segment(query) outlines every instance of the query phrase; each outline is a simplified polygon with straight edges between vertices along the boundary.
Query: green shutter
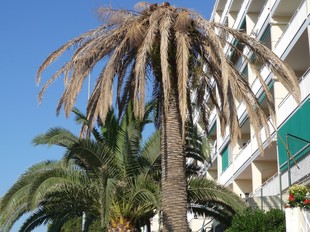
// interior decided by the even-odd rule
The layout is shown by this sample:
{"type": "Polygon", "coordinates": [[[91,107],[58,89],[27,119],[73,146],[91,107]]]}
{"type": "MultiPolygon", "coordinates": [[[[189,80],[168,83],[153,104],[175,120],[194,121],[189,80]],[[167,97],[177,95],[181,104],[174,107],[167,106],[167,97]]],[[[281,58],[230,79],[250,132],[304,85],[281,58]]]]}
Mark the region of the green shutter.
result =
{"type": "Polygon", "coordinates": [[[268,25],[268,26],[264,32],[260,39],[261,42],[264,43],[267,37],[270,33],[270,25],[268,25]]]}
{"type": "MultiPolygon", "coordinates": [[[[284,142],[286,143],[286,134],[290,134],[309,141],[310,139],[310,99],[308,99],[280,128],[278,131],[284,142]]],[[[309,143],[296,138],[290,137],[288,139],[288,145],[290,153],[294,156],[297,153],[309,143]]],[[[287,160],[287,153],[285,147],[280,139],[278,139],[278,150],[279,164],[281,168],[281,171],[287,169],[287,164],[283,165],[287,160]]],[[[304,150],[295,157],[295,160],[298,160],[310,152],[310,146],[304,150]]],[[[295,162],[291,161],[292,165],[295,162]]]]}
{"type": "Polygon", "coordinates": [[[222,172],[224,172],[227,168],[229,165],[229,159],[228,146],[224,148],[222,152],[222,172]]]}

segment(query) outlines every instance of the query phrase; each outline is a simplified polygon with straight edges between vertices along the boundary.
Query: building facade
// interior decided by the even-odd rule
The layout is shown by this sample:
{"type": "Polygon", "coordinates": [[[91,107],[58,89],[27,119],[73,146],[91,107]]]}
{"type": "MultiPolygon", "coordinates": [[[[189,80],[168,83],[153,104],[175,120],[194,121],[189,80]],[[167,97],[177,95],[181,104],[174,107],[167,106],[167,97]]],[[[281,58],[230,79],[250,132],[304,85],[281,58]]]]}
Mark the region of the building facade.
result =
{"type": "MultiPolygon", "coordinates": [[[[207,166],[207,176],[218,181],[219,183],[230,187],[243,198],[247,198],[258,207],[267,210],[274,207],[281,208],[286,200],[285,194],[288,187],[295,183],[301,183],[308,184],[310,172],[310,0],[216,0],[211,17],[211,21],[217,22],[239,30],[257,38],[289,65],[294,71],[298,77],[301,91],[301,103],[298,105],[293,98],[262,63],[257,63],[262,76],[272,93],[275,102],[276,122],[270,120],[270,138],[264,137],[264,154],[260,153],[253,130],[250,125],[244,104],[240,100],[238,110],[238,117],[241,130],[241,137],[234,147],[230,142],[229,133],[221,136],[220,124],[215,109],[211,113],[208,133],[212,142],[212,149],[211,161],[207,166]]],[[[240,56],[234,56],[232,49],[226,48],[225,52],[231,59],[234,64],[246,77],[253,91],[259,99],[262,106],[268,112],[266,101],[261,85],[255,75],[240,56]]],[[[238,41],[229,41],[238,47],[238,41]]],[[[242,51],[246,56],[248,52],[245,47],[242,51]]],[[[265,134],[262,128],[262,137],[265,134]]]]}

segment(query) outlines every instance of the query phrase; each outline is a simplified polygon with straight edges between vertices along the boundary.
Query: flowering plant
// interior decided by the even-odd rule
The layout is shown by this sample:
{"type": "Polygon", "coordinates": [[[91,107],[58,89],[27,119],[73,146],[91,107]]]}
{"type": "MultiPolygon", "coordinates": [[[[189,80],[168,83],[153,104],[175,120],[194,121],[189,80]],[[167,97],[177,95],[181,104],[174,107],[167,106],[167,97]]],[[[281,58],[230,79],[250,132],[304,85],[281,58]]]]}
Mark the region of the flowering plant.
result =
{"type": "Polygon", "coordinates": [[[310,190],[307,186],[294,184],[296,185],[292,185],[288,190],[289,195],[288,202],[289,207],[298,207],[310,209],[310,190]]]}

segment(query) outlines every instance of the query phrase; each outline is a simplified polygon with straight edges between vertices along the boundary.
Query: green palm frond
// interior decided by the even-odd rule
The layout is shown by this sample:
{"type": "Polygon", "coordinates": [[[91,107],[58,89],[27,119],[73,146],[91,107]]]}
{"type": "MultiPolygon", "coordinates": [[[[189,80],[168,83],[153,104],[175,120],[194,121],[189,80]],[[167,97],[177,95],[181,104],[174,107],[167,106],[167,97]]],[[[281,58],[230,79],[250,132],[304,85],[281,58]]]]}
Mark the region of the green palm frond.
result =
{"type": "MultiPolygon", "coordinates": [[[[73,108],[72,112],[75,114],[75,120],[78,124],[82,125],[81,134],[81,136],[84,136],[84,132],[90,125],[90,123],[85,115],[77,108],[73,108]]],[[[95,126],[92,130],[92,134],[94,137],[96,141],[102,141],[102,139],[103,139],[101,134],[95,126]]]]}
{"type": "Polygon", "coordinates": [[[146,215],[152,216],[155,214],[155,210],[159,207],[159,188],[158,184],[151,179],[141,175],[127,181],[123,187],[121,183],[117,189],[117,196],[115,197],[111,207],[112,209],[110,216],[115,219],[119,218],[121,216],[131,220],[133,223],[146,215]]]}
{"type": "Polygon", "coordinates": [[[47,133],[35,137],[32,141],[34,145],[47,145],[51,146],[52,145],[56,145],[61,146],[67,148],[71,146],[71,145],[75,143],[80,139],[77,137],[72,133],[68,130],[63,128],[56,128],[58,127],[50,129],[47,133]]]}
{"type": "Polygon", "coordinates": [[[218,202],[224,204],[229,208],[236,212],[243,210],[246,206],[245,202],[239,198],[240,197],[227,187],[217,184],[214,181],[201,177],[198,178],[192,178],[188,180],[188,195],[189,201],[193,203],[202,205],[208,201],[213,202],[218,202]]]}
{"type": "Polygon", "coordinates": [[[34,165],[26,171],[8,191],[1,199],[1,205],[0,212],[1,210],[0,221],[1,225],[6,225],[5,227],[11,228],[9,227],[23,214],[30,211],[28,198],[31,187],[33,182],[40,174],[43,171],[54,168],[59,167],[59,162],[48,161],[42,162],[34,165]]]}
{"type": "Polygon", "coordinates": [[[154,179],[160,179],[160,159],[161,161],[160,152],[160,133],[161,132],[157,131],[154,133],[148,138],[143,146],[141,153],[140,165],[144,170],[145,175],[153,175],[153,177],[157,176],[158,177],[154,179]]]}
{"type": "Polygon", "coordinates": [[[66,151],[65,158],[68,160],[72,159],[77,160],[84,164],[87,170],[92,170],[96,169],[102,173],[108,172],[112,176],[117,174],[117,170],[115,166],[115,161],[114,163],[115,158],[110,148],[101,143],[95,142],[86,139],[81,139],[80,141],[71,146],[69,150],[66,151]]]}
{"type": "Polygon", "coordinates": [[[39,209],[35,212],[29,217],[27,219],[23,224],[19,230],[19,232],[29,232],[33,231],[36,227],[46,224],[50,222],[52,217],[53,219],[55,218],[57,214],[54,212],[46,212],[46,210],[44,209],[39,209]]]}

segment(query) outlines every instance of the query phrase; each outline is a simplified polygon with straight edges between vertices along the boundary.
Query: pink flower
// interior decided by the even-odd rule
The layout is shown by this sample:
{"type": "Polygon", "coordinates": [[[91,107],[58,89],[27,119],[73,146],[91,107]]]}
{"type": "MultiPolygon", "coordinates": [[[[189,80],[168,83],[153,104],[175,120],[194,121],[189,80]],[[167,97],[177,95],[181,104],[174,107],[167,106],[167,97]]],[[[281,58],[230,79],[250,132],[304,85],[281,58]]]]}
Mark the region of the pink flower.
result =
{"type": "Polygon", "coordinates": [[[289,197],[289,201],[294,201],[294,194],[290,194],[289,197]]]}

